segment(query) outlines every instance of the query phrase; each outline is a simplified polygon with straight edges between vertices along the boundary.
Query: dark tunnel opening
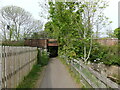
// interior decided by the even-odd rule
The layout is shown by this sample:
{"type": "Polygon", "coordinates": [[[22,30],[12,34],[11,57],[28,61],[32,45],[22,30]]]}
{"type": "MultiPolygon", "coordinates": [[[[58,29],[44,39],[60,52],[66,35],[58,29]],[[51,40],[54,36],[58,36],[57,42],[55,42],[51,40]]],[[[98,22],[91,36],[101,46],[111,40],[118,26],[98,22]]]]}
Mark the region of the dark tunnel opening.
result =
{"type": "Polygon", "coordinates": [[[48,46],[48,52],[50,53],[49,55],[50,59],[52,57],[57,57],[58,55],[58,46],[48,46]]]}

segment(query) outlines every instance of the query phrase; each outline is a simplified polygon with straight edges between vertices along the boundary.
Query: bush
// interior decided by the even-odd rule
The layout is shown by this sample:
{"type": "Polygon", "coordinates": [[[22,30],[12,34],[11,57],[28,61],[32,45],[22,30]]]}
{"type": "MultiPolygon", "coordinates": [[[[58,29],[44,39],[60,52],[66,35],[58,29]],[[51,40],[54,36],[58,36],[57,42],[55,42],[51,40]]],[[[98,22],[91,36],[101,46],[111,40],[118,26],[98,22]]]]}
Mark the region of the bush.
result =
{"type": "Polygon", "coordinates": [[[98,63],[102,61],[101,60],[106,53],[107,55],[108,50],[107,52],[107,47],[103,46],[102,46],[98,43],[94,43],[93,46],[93,50],[92,48],[91,54],[89,60],[92,62],[98,63]]]}
{"type": "Polygon", "coordinates": [[[118,45],[114,46],[103,46],[99,44],[95,43],[97,44],[94,44],[94,49],[93,47],[90,57],[89,61],[90,60],[92,62],[93,62],[97,63],[102,62],[107,65],[120,65],[120,58],[118,56],[118,45]]]}
{"type": "MultiPolygon", "coordinates": [[[[90,61],[95,63],[99,63],[101,62],[107,65],[119,65],[120,67],[120,57],[119,59],[120,50],[117,49],[120,49],[120,45],[110,46],[101,45],[101,44],[94,42],[93,45],[89,60],[90,61]]],[[[68,57],[69,58],[80,58],[84,56],[83,50],[84,48],[83,49],[83,44],[79,43],[72,43],[74,44],[70,47],[69,45],[69,47],[64,45],[61,49],[59,46],[59,55],[64,55],[68,57]]],[[[86,46],[87,50],[89,50],[89,46],[90,45],[86,46]]]]}
{"type": "Polygon", "coordinates": [[[118,46],[114,46],[107,48],[107,52],[108,50],[107,54],[104,55],[102,59],[103,63],[109,65],[119,65],[120,67],[120,58],[118,56],[118,46]]]}
{"type": "Polygon", "coordinates": [[[2,45],[5,46],[24,46],[24,41],[6,41],[2,42],[2,45]]]}
{"type": "Polygon", "coordinates": [[[42,66],[47,65],[49,60],[49,56],[47,52],[48,51],[42,51],[44,50],[40,51],[40,49],[38,49],[38,53],[37,58],[38,59],[37,62],[39,64],[42,66]]]}

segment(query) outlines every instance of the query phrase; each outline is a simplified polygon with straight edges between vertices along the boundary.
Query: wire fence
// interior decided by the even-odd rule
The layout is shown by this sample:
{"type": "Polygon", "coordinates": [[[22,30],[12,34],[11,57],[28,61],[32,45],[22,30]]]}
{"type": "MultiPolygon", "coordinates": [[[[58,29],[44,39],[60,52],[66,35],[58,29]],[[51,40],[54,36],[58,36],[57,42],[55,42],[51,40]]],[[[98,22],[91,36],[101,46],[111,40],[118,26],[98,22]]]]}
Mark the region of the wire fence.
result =
{"type": "Polygon", "coordinates": [[[36,63],[37,59],[37,48],[35,47],[22,47],[6,46],[0,46],[0,51],[1,49],[0,54],[0,89],[3,88],[16,88],[18,85],[31,70],[34,64],[36,63]]]}

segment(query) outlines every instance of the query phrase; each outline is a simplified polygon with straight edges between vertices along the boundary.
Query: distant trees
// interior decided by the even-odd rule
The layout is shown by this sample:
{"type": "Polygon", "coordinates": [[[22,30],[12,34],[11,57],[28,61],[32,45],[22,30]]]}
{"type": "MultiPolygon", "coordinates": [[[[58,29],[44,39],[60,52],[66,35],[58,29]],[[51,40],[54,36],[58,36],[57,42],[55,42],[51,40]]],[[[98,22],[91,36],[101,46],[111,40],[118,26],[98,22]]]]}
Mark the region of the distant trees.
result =
{"type": "Polygon", "coordinates": [[[12,41],[10,40],[17,40],[17,41],[27,37],[33,32],[37,31],[35,30],[40,30],[42,26],[42,23],[39,21],[37,21],[33,19],[31,14],[23,9],[19,7],[15,6],[6,6],[2,8],[0,13],[1,13],[2,20],[0,22],[0,28],[1,26],[0,30],[2,31],[3,40],[7,41],[6,40],[12,41]]]}
{"type": "Polygon", "coordinates": [[[106,35],[107,33],[108,38],[116,38],[120,39],[120,28],[116,28],[115,30],[107,30],[106,35]]]}
{"type": "MultiPolygon", "coordinates": [[[[95,32],[94,37],[96,38],[100,38],[101,31],[100,33],[100,31],[104,29],[102,28],[104,28],[111,24],[112,22],[113,21],[109,21],[109,18],[105,16],[104,16],[103,12],[100,16],[99,14],[96,21],[94,28],[95,26],[95,32]]],[[[107,34],[110,34],[109,29],[107,34]]],[[[111,35],[110,36],[111,38],[111,35]]]]}
{"type": "Polygon", "coordinates": [[[120,40],[120,28],[116,28],[114,31],[114,36],[120,40]]]}
{"type": "Polygon", "coordinates": [[[42,37],[42,39],[46,38],[44,39],[48,38],[47,35],[48,34],[44,31],[40,31],[38,32],[34,32],[31,36],[30,38],[35,39],[41,39],[42,37]]]}
{"type": "Polygon", "coordinates": [[[37,33],[41,32],[41,31],[43,24],[40,20],[34,20],[32,19],[31,21],[23,26],[23,28],[22,28],[24,33],[23,34],[23,38],[32,37],[30,36],[34,34],[32,33],[37,33]]]}
{"type": "Polygon", "coordinates": [[[106,30],[107,39],[108,38],[115,38],[114,31],[112,30],[108,30],[110,29],[106,30]]]}

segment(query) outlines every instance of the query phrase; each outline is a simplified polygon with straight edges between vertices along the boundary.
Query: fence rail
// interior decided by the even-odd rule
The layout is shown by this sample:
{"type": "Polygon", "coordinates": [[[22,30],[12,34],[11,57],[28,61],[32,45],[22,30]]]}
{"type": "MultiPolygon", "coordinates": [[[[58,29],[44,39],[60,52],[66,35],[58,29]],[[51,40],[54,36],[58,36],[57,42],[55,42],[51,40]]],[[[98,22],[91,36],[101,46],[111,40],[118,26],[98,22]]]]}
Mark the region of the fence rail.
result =
{"type": "Polygon", "coordinates": [[[73,68],[79,73],[82,78],[84,78],[85,81],[93,88],[111,88],[115,89],[120,90],[120,85],[119,85],[116,83],[109,79],[105,76],[99,73],[86,65],[80,60],[72,59],[71,61],[64,57],[63,58],[67,61],[65,62],[71,66],[71,68],[73,68]]]}
{"type": "Polygon", "coordinates": [[[1,49],[0,56],[0,89],[3,88],[16,88],[18,85],[30,71],[31,70],[33,65],[36,63],[37,59],[37,48],[35,47],[22,47],[6,46],[1,46],[0,49],[1,49]]]}

